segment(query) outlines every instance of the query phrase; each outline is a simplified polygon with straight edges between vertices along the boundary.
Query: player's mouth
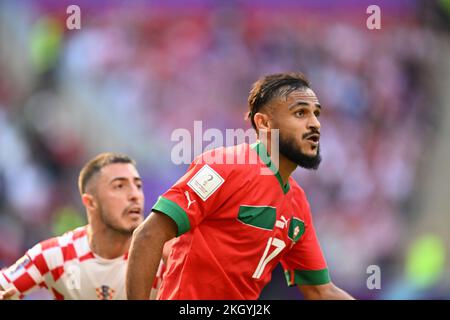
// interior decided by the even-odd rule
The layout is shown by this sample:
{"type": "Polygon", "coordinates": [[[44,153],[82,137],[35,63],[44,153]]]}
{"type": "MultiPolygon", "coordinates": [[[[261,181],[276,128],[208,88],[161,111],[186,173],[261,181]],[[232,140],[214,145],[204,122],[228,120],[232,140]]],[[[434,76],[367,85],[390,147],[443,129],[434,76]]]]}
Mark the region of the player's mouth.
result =
{"type": "Polygon", "coordinates": [[[141,215],[142,213],[142,208],[137,206],[134,206],[132,207],[126,211],[128,213],[126,214],[133,215],[141,215]]]}
{"type": "Polygon", "coordinates": [[[319,143],[320,139],[320,134],[312,134],[308,136],[307,135],[306,140],[308,140],[313,146],[317,147],[319,143]]]}

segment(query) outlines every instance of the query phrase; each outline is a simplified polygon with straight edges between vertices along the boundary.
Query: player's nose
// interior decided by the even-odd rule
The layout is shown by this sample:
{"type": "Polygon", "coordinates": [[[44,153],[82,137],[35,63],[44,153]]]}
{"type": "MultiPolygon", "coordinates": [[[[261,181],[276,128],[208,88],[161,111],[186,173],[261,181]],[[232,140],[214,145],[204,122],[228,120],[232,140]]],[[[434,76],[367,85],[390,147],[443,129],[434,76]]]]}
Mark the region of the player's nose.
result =
{"type": "Polygon", "coordinates": [[[308,123],[308,129],[316,129],[316,131],[319,131],[321,126],[320,122],[317,117],[318,116],[313,115],[308,123]]]}
{"type": "Polygon", "coordinates": [[[133,185],[128,195],[129,200],[134,201],[135,201],[143,197],[143,194],[142,189],[135,185],[133,185]]]}

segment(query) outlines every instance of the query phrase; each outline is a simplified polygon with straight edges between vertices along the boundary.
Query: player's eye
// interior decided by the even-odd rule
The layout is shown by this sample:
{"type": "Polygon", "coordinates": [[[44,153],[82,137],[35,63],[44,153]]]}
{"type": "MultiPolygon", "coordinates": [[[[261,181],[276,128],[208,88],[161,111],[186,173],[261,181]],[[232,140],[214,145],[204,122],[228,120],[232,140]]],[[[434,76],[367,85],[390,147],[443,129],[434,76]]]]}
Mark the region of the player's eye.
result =
{"type": "Polygon", "coordinates": [[[295,115],[298,117],[303,117],[305,114],[305,110],[303,109],[301,109],[297,111],[296,110],[295,115]]]}
{"type": "Polygon", "coordinates": [[[116,184],[115,186],[114,184],[114,189],[122,189],[124,185],[122,184],[116,184]]]}
{"type": "Polygon", "coordinates": [[[136,187],[139,189],[142,189],[142,184],[138,183],[137,185],[136,183],[136,187]]]}
{"type": "Polygon", "coordinates": [[[319,111],[317,111],[314,113],[317,118],[319,118],[321,114],[321,112],[319,111]]]}

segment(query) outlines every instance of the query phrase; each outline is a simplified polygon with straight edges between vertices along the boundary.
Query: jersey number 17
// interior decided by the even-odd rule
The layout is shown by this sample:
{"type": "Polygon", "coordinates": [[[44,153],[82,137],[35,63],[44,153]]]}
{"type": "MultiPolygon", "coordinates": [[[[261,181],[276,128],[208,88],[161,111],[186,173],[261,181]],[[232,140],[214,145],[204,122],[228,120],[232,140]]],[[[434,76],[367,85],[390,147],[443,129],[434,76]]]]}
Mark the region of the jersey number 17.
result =
{"type": "Polygon", "coordinates": [[[252,278],[259,279],[261,276],[267,264],[273,259],[284,249],[286,245],[284,241],[274,237],[270,237],[268,240],[265,250],[253,275],[252,278]],[[273,246],[276,248],[269,254],[268,254],[270,250],[271,246],[273,246]]]}

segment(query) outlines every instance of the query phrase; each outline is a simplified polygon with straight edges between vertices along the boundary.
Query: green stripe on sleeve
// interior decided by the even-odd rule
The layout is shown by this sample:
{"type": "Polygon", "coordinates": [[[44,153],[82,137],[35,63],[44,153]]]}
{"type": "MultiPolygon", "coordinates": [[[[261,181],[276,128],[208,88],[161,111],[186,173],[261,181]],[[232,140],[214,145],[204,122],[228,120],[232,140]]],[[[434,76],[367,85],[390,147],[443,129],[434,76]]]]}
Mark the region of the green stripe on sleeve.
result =
{"type": "Polygon", "coordinates": [[[285,271],[285,275],[287,282],[288,286],[301,285],[321,285],[329,283],[331,280],[329,275],[328,268],[320,270],[289,270],[285,271]]]}
{"type": "Polygon", "coordinates": [[[163,213],[167,215],[174,220],[177,225],[178,229],[177,237],[185,233],[190,230],[190,223],[187,215],[185,211],[176,203],[164,197],[160,196],[157,201],[155,205],[153,206],[152,211],[158,211],[163,213]]]}

